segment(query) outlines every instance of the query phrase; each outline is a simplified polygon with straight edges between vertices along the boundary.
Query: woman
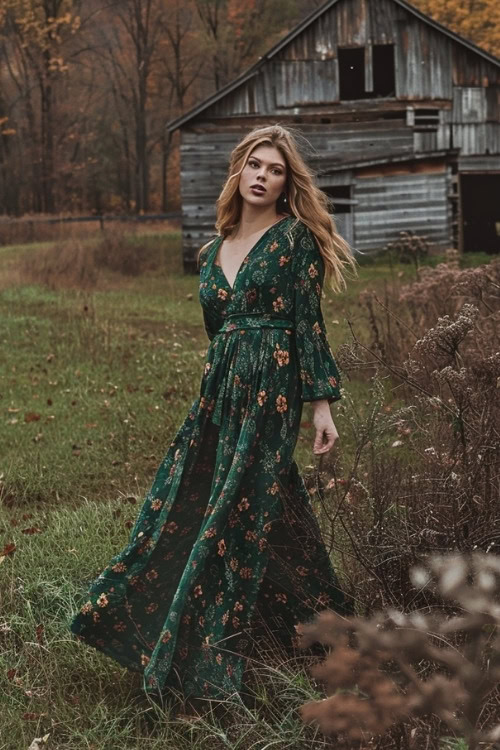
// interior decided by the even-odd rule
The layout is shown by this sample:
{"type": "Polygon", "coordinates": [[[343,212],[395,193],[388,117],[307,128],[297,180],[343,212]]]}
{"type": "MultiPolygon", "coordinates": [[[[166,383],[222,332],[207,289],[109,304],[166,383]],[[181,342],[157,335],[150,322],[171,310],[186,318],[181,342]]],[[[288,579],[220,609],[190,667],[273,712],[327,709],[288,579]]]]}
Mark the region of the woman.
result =
{"type": "Polygon", "coordinates": [[[310,499],[293,457],[304,401],[313,401],[316,434],[313,449],[316,456],[329,452],[338,436],[330,411],[330,404],[340,398],[338,371],[326,338],[320,302],[325,271],[335,290],[342,289],[344,268],[354,265],[348,246],[335,231],[323,194],[315,185],[289,130],[273,125],[250,132],[232,152],[228,178],[217,202],[217,237],[200,250],[200,297],[209,344],[199,395],[165,455],[126,546],[92,584],[87,599],[71,624],[71,630],[82,640],[143,675],[144,690],[161,695],[170,687],[181,691],[185,697],[221,699],[241,690],[243,673],[254,641],[264,626],[286,649],[297,645],[294,627],[326,607],[342,608],[344,604],[310,504],[310,499]]]}

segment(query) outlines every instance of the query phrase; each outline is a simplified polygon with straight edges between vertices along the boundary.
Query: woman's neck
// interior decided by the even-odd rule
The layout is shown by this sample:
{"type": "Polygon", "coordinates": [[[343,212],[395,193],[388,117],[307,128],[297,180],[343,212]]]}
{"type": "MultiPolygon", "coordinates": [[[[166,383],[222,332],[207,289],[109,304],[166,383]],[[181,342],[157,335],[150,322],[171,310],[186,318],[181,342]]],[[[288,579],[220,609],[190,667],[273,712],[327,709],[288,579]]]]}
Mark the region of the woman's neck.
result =
{"type": "Polygon", "coordinates": [[[274,205],[264,209],[255,207],[244,203],[243,205],[239,224],[236,230],[232,235],[233,238],[241,239],[266,229],[274,223],[278,221],[280,217],[277,213],[274,205]]]}

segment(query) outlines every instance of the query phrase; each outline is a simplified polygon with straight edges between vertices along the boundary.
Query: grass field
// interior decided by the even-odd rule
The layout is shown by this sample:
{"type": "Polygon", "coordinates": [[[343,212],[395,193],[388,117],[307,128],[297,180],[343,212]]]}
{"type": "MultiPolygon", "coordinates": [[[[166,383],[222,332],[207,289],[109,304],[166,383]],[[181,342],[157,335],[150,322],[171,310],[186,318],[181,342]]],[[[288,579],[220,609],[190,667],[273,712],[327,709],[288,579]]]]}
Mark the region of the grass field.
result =
{"type": "MultiPolygon", "coordinates": [[[[140,698],[140,678],[71,638],[66,625],[87,584],[124,544],[154,473],[197,393],[208,343],[198,301],[198,278],[182,274],[178,233],[148,237],[147,242],[163,255],[159,269],[133,278],[102,270],[93,289],[52,288],[23,280],[19,267],[35,260],[39,245],[0,248],[0,598],[0,707],[1,713],[0,750],[27,750],[34,738],[50,735],[41,746],[50,750],[123,750],[198,748],[210,741],[213,748],[307,748],[334,747],[322,735],[301,724],[297,706],[320,696],[304,665],[269,660],[255,667],[258,698],[255,710],[235,701],[227,706],[229,721],[213,715],[195,724],[172,718],[155,705],[140,698]]],[[[333,350],[349,337],[348,318],[362,337],[364,322],[356,302],[358,293],[371,284],[382,291],[387,280],[410,277],[411,267],[366,263],[346,294],[334,298],[328,291],[322,305],[333,350]]],[[[295,459],[306,476],[315,466],[310,405],[306,405],[295,459]]],[[[369,409],[369,383],[352,381],[344,385],[352,400],[369,409]]],[[[336,424],[348,452],[349,438],[340,421],[336,424]]]]}

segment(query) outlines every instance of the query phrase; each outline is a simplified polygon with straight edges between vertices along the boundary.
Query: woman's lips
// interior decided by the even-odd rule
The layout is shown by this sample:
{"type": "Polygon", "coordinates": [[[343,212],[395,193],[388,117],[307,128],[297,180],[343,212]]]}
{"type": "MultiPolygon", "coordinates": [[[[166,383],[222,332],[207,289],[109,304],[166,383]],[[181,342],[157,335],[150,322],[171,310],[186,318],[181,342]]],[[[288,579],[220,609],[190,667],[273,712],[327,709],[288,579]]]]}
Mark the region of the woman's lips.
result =
{"type": "Polygon", "coordinates": [[[250,187],[250,189],[253,193],[257,195],[261,195],[265,194],[266,190],[263,186],[254,185],[250,187]]]}

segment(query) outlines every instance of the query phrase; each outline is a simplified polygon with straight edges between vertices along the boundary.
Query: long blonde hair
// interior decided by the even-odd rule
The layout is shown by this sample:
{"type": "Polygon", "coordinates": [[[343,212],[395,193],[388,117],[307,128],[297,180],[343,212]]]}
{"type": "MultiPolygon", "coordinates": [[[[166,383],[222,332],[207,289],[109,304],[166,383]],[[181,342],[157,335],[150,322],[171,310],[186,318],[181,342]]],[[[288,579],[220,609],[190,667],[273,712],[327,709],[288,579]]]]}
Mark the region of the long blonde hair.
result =
{"type": "MultiPolygon", "coordinates": [[[[316,237],[325,265],[325,280],[335,292],[342,291],[346,287],[344,275],[347,269],[355,271],[356,265],[349,244],[338,234],[334,220],[328,211],[328,198],[315,184],[313,172],[306,164],[300,153],[296,138],[291,130],[279,125],[254,128],[241,140],[231,153],[228,176],[216,204],[217,214],[215,227],[219,235],[226,236],[239,225],[242,207],[242,198],[238,188],[240,175],[251,153],[261,145],[277,147],[287,164],[287,178],[285,190],[287,198],[287,205],[283,212],[288,212],[304,223],[316,237]]],[[[203,250],[211,243],[207,243],[199,250],[198,259],[203,250]]]]}

